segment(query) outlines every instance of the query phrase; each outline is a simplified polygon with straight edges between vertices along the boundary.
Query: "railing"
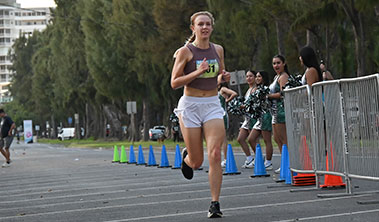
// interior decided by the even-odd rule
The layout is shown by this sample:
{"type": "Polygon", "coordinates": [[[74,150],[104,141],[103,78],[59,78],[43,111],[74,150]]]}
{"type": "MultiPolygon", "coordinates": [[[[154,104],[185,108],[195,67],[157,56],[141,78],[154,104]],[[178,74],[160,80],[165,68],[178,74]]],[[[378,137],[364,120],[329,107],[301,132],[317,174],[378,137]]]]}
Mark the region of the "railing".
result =
{"type": "Polygon", "coordinates": [[[314,135],[312,137],[312,131],[310,97],[310,88],[307,86],[301,86],[295,88],[286,90],[284,101],[285,106],[288,149],[291,154],[290,157],[290,164],[294,172],[303,173],[314,173],[315,166],[313,161],[315,148],[312,142],[314,135]]]}
{"type": "Polygon", "coordinates": [[[346,150],[348,159],[349,177],[355,178],[375,180],[379,181],[379,74],[370,76],[363,77],[358,80],[353,79],[341,80],[341,92],[343,100],[342,102],[344,111],[344,120],[346,124],[346,150]]]}
{"type": "Polygon", "coordinates": [[[290,160],[290,168],[292,172],[301,173],[316,173],[316,187],[319,188],[319,175],[329,175],[344,176],[346,184],[346,193],[352,194],[351,178],[379,181],[379,73],[369,76],[351,79],[346,79],[314,83],[312,87],[304,86],[284,90],[287,135],[290,160]]]}

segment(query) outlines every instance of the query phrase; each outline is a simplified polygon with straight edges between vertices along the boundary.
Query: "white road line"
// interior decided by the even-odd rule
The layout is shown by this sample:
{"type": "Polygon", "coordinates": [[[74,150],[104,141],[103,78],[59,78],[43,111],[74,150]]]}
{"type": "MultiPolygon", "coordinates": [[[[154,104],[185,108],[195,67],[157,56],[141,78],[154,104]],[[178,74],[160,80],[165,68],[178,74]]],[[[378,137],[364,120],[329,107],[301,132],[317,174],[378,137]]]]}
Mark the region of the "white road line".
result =
{"type": "MultiPolygon", "coordinates": [[[[26,189],[24,186],[22,189],[9,190],[5,191],[0,191],[0,194],[3,194],[12,196],[14,195],[10,193],[17,192],[22,192],[27,190],[28,192],[34,190],[41,190],[41,192],[43,192],[48,189],[50,189],[53,187],[69,187],[73,185],[71,184],[66,184],[62,185],[52,185],[41,187],[41,186],[29,188],[26,189]]],[[[169,180],[165,179],[166,177],[171,178],[172,176],[174,181],[174,177],[176,177],[180,174],[167,174],[167,172],[162,172],[162,174],[155,174],[146,178],[142,178],[139,180],[144,181],[146,182],[142,182],[135,185],[144,184],[151,180],[155,180],[159,177],[161,180],[163,176],[166,182],[167,181],[169,180]]],[[[117,182],[121,182],[119,183],[126,182],[126,183],[131,179],[124,176],[122,177],[126,177],[125,178],[117,180],[117,182]]],[[[203,178],[207,180],[208,180],[208,175],[204,173],[204,177],[203,175],[196,175],[197,178],[203,178]]],[[[98,176],[96,177],[91,177],[91,179],[89,180],[85,180],[87,179],[79,180],[82,182],[91,181],[96,179],[100,177],[98,176]]],[[[68,179],[75,181],[76,183],[76,178],[71,177],[68,179]]],[[[246,177],[245,179],[247,180],[250,178],[246,177]]],[[[101,176],[102,180],[103,179],[105,177],[101,176]]],[[[67,181],[64,179],[62,179],[62,181],[67,181]]],[[[105,181],[99,181],[99,183],[103,182],[105,181]]],[[[228,179],[224,179],[225,182],[228,179]]],[[[25,194],[21,194],[19,195],[23,195],[25,194]]]]}
{"type": "MultiPolygon", "coordinates": [[[[25,187],[24,189],[13,190],[9,190],[2,192],[0,192],[0,194],[4,193],[4,196],[10,196],[12,197],[29,195],[38,194],[43,194],[50,193],[50,192],[46,191],[50,189],[54,191],[52,192],[56,192],[63,191],[61,192],[70,191],[74,191],[85,190],[94,189],[107,188],[118,187],[122,186],[126,189],[128,186],[132,186],[145,185],[152,180],[157,181],[156,177],[150,177],[146,178],[140,178],[144,182],[132,183],[128,183],[129,179],[112,180],[116,182],[120,183],[116,185],[101,186],[84,188],[72,189],[63,189],[57,190],[54,188],[59,187],[71,187],[75,184],[56,185],[56,186],[52,185],[44,187],[35,187],[35,189],[27,189],[28,193],[16,194],[12,194],[15,192],[21,192],[25,191],[25,187]],[[33,190],[40,190],[33,193],[29,192],[33,190]],[[126,184],[121,184],[124,183],[126,184]]],[[[173,177],[177,177],[177,175],[171,175],[163,174],[163,176],[160,175],[160,179],[164,178],[164,182],[171,181],[179,181],[173,177]],[[166,175],[169,177],[164,177],[166,175]],[[172,179],[168,178],[172,177],[172,179]]],[[[104,181],[96,181],[90,184],[99,183],[103,183],[107,181],[102,180],[104,181]]],[[[204,175],[204,179],[208,179],[208,177],[204,175]]],[[[84,183],[89,181],[81,181],[81,183],[84,183]]],[[[197,178],[201,178],[203,177],[199,177],[197,178]]]]}
{"type": "MultiPolygon", "coordinates": [[[[57,211],[42,213],[31,214],[27,214],[22,216],[16,216],[0,217],[0,220],[9,219],[21,218],[30,217],[42,216],[47,215],[51,215],[67,213],[82,212],[87,211],[100,210],[116,208],[120,208],[131,207],[149,205],[155,205],[171,203],[176,203],[192,201],[205,200],[209,200],[209,197],[201,197],[199,198],[175,200],[162,201],[143,203],[137,203],[118,205],[113,206],[97,207],[82,209],[67,210],[61,211],[57,211]]],[[[250,196],[272,194],[278,193],[289,192],[289,190],[283,190],[279,191],[273,191],[262,193],[252,193],[234,194],[230,195],[220,196],[220,198],[242,197],[250,196]]],[[[200,212],[204,213],[204,211],[197,211],[195,212],[200,212]]],[[[224,208],[223,211],[227,211],[224,208]]],[[[126,221],[130,220],[131,219],[127,219],[126,221]]],[[[125,220],[121,220],[119,221],[123,221],[125,220]]],[[[288,203],[283,203],[286,204],[288,203]]],[[[228,208],[231,209],[233,208],[228,208]]],[[[183,213],[186,214],[188,213],[183,213]]]]}
{"type": "MultiPolygon", "coordinates": [[[[19,200],[5,201],[1,201],[0,204],[17,203],[23,202],[22,203],[28,202],[39,201],[40,201],[56,199],[62,199],[74,197],[78,197],[91,196],[108,194],[121,193],[126,192],[122,190],[118,190],[116,191],[100,192],[84,194],[76,194],[60,196],[47,197],[41,198],[29,199],[19,200]]],[[[223,186],[222,190],[230,189],[234,189],[240,187],[249,187],[262,186],[266,186],[271,184],[273,183],[268,183],[264,184],[256,184],[258,185],[250,184],[242,186],[224,187],[223,186]]],[[[158,196],[163,195],[180,194],[184,192],[182,191],[177,191],[179,192],[167,193],[162,193],[150,195],[140,195],[137,197],[146,196],[158,196]]],[[[209,188],[202,190],[188,191],[184,191],[187,193],[204,192],[209,191],[209,188]]],[[[182,184],[181,187],[193,185],[194,184],[182,184]]]]}
{"type": "Polygon", "coordinates": [[[283,220],[277,221],[275,222],[285,222],[302,221],[309,220],[322,219],[335,217],[348,216],[361,214],[374,213],[378,212],[379,214],[379,209],[375,209],[371,210],[359,211],[343,213],[335,214],[323,215],[310,217],[298,218],[291,219],[287,220],[283,220]]]}
{"type": "MultiPolygon", "coordinates": [[[[84,175],[95,174],[94,176],[86,177],[81,176],[77,176],[77,173],[63,174],[58,174],[59,177],[58,177],[51,179],[51,177],[55,177],[55,175],[53,176],[49,175],[43,176],[52,180],[48,181],[44,181],[42,179],[44,178],[37,177],[35,177],[39,179],[38,180],[32,181],[28,181],[35,178],[30,178],[26,181],[22,181],[24,183],[23,184],[32,186],[34,184],[44,183],[51,182],[60,182],[70,180],[76,181],[74,180],[91,179],[95,179],[99,177],[98,174],[105,175],[102,177],[116,177],[115,173],[119,173],[114,170],[106,170],[108,171],[98,172],[89,172],[84,175]]],[[[139,177],[140,176],[148,175],[154,173],[154,176],[165,175],[168,173],[166,172],[156,173],[153,170],[149,171],[145,170],[143,171],[134,171],[121,175],[124,177],[128,178],[128,176],[131,177],[135,177],[136,172],[137,173],[139,177]]],[[[0,185],[1,187],[8,186],[14,186],[15,184],[12,182],[7,182],[11,179],[4,179],[8,181],[6,182],[2,183],[0,181],[0,185]]],[[[18,181],[17,182],[16,186],[21,184],[21,180],[17,178],[13,179],[18,181]]],[[[119,172],[121,173],[125,173],[123,172],[119,172]]],[[[154,168],[149,168],[152,169],[154,168]]]]}
{"type": "MultiPolygon", "coordinates": [[[[76,201],[60,203],[47,204],[37,205],[30,206],[21,208],[23,211],[24,209],[37,208],[44,208],[48,207],[57,206],[67,205],[79,203],[80,204],[88,203],[101,202],[105,202],[119,200],[124,200],[128,199],[141,198],[141,197],[146,198],[156,196],[163,196],[161,195],[157,195],[154,194],[150,195],[143,195],[124,197],[108,199],[101,199],[85,201],[76,201]]],[[[240,197],[243,196],[253,196],[270,194],[283,193],[289,192],[289,190],[281,190],[279,191],[260,192],[258,193],[245,193],[239,194],[225,195],[221,195],[220,198],[240,197]]],[[[209,197],[205,197],[201,198],[196,198],[180,200],[161,201],[157,202],[135,203],[128,205],[129,206],[149,205],[156,204],[168,203],[181,202],[185,202],[197,200],[209,199],[209,197]]],[[[0,213],[2,211],[14,210],[21,209],[19,208],[21,207],[12,207],[14,208],[0,209],[0,213]]],[[[165,195],[174,195],[179,194],[176,192],[174,193],[168,193],[165,195]]],[[[200,190],[197,192],[208,191],[210,190],[204,190],[200,191],[200,190]]],[[[234,189],[237,188],[242,188],[240,187],[233,187],[234,189]]],[[[180,192],[181,195],[184,192],[180,192]]],[[[190,192],[193,193],[195,192],[190,192]]],[[[125,204],[124,207],[126,206],[125,204]]]]}
{"type": "MultiPolygon", "coordinates": [[[[230,211],[237,211],[249,209],[253,209],[270,207],[279,206],[291,205],[300,204],[310,203],[327,201],[334,200],[345,199],[354,198],[358,196],[349,196],[345,197],[341,197],[324,199],[319,199],[300,201],[288,202],[259,205],[242,207],[230,208],[226,208],[221,210],[225,212],[230,211]]],[[[206,211],[192,211],[194,212],[189,212],[173,214],[160,215],[143,217],[125,219],[117,220],[105,221],[108,222],[118,222],[131,221],[135,221],[153,219],[169,217],[174,217],[186,215],[195,214],[206,213],[206,211]]],[[[367,195],[363,195],[361,196],[365,196],[367,195]]]]}
{"type": "MultiPolygon", "coordinates": [[[[78,191],[82,190],[87,191],[91,189],[95,189],[110,188],[122,187],[123,188],[117,191],[121,192],[125,190],[130,191],[144,190],[143,189],[145,188],[128,189],[128,186],[131,186],[146,185],[147,181],[143,182],[133,183],[126,184],[116,185],[101,186],[85,188],[73,189],[57,190],[52,186],[46,187],[52,190],[51,192],[44,190],[40,192],[30,193],[15,195],[9,195],[12,197],[20,196],[33,195],[43,195],[47,194],[50,195],[55,193],[56,192],[63,192],[78,191]]],[[[185,183],[173,184],[169,182],[172,181],[178,181],[176,180],[165,180],[165,182],[167,182],[171,185],[168,185],[154,186],[155,189],[164,188],[174,187],[178,187],[193,186],[193,184],[191,183],[185,183]]],[[[223,184],[224,182],[224,185],[229,182],[234,182],[238,180],[242,180],[246,179],[247,181],[250,179],[246,178],[237,178],[235,179],[224,179],[223,184]]],[[[195,184],[208,184],[208,180],[203,182],[198,182],[195,184]]],[[[10,202],[4,201],[0,201],[0,203],[8,203],[10,202]]],[[[18,202],[18,200],[14,200],[13,202],[18,202]]],[[[107,192],[103,192],[104,194],[107,192]]],[[[95,193],[98,194],[99,192],[95,193]]],[[[36,199],[40,200],[39,198],[36,199]]],[[[119,181],[122,182],[124,181],[119,181]]],[[[28,199],[31,200],[33,199],[28,199]]],[[[26,200],[21,200],[24,201],[26,200]]]]}

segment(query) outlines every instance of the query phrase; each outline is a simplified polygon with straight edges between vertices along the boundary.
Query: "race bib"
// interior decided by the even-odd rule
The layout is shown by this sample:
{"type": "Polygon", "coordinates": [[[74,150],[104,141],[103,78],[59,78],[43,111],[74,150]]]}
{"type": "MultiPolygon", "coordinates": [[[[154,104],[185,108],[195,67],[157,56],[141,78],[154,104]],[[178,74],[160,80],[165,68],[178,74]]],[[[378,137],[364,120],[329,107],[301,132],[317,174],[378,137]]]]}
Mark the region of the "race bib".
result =
{"type": "MultiPolygon", "coordinates": [[[[219,73],[219,65],[216,59],[211,59],[213,60],[207,60],[207,61],[209,65],[209,69],[197,78],[211,78],[216,77],[219,73]]],[[[196,68],[198,69],[203,60],[197,60],[196,63],[196,68]]]]}

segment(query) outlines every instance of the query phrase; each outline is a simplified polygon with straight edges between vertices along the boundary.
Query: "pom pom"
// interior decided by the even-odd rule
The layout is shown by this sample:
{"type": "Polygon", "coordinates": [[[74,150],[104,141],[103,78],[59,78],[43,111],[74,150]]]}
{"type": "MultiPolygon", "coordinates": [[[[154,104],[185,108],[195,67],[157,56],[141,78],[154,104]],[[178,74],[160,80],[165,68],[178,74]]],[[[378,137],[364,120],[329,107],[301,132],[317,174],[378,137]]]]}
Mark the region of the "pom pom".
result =
{"type": "Polygon", "coordinates": [[[301,79],[302,81],[302,76],[300,75],[295,75],[297,76],[291,75],[289,75],[288,81],[285,85],[284,87],[285,89],[297,87],[302,85],[301,79]]]}
{"type": "Polygon", "coordinates": [[[169,120],[173,123],[178,123],[179,122],[179,118],[177,117],[175,113],[172,113],[169,118],[169,120]]]}
{"type": "Polygon", "coordinates": [[[240,116],[245,114],[244,107],[243,108],[244,102],[244,98],[242,97],[236,97],[229,101],[228,104],[227,109],[229,113],[233,114],[234,115],[238,115],[240,116]]]}
{"type": "Polygon", "coordinates": [[[245,111],[249,116],[251,118],[255,119],[259,119],[264,113],[269,112],[270,106],[270,104],[267,98],[267,96],[270,92],[269,87],[261,85],[257,87],[257,88],[249,97],[244,104],[244,107],[245,111]]]}

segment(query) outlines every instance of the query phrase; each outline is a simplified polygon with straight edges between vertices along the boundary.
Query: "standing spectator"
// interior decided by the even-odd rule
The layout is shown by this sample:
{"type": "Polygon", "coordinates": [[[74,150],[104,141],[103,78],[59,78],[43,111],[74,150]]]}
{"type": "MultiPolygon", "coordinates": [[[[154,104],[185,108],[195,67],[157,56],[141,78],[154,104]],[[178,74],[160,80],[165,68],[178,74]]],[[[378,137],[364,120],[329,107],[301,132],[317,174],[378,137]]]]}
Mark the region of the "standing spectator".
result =
{"type": "MultiPolygon", "coordinates": [[[[281,55],[277,55],[273,57],[272,62],[273,68],[276,73],[273,81],[269,87],[270,89],[270,93],[267,98],[271,100],[272,127],[274,135],[274,139],[278,146],[280,153],[282,153],[282,146],[287,143],[287,138],[285,121],[284,104],[283,105],[282,91],[285,85],[288,81],[289,74],[287,65],[285,62],[285,58],[281,55]]],[[[275,169],[275,173],[280,173],[280,168],[276,170],[275,169]]]]}
{"type": "Polygon", "coordinates": [[[106,137],[109,137],[110,133],[110,124],[106,124],[106,137]]]}
{"type": "Polygon", "coordinates": [[[0,109],[1,125],[1,130],[0,147],[0,151],[5,158],[6,160],[2,167],[9,167],[12,161],[11,161],[10,157],[10,153],[9,149],[11,144],[13,140],[13,134],[12,134],[14,127],[15,129],[15,124],[9,116],[5,113],[4,109],[0,109]]]}
{"type": "MultiPolygon", "coordinates": [[[[267,113],[262,113],[262,115],[257,121],[254,125],[253,128],[248,137],[248,140],[250,144],[255,144],[260,135],[261,136],[262,136],[266,146],[266,156],[264,164],[266,170],[271,170],[273,169],[271,160],[272,158],[273,153],[273,149],[271,137],[272,125],[271,126],[272,119],[271,115],[268,111],[267,113]]],[[[264,71],[261,71],[257,72],[255,81],[258,89],[263,86],[268,84],[269,80],[268,79],[268,73],[264,71]]]]}
{"type": "Polygon", "coordinates": [[[21,143],[20,142],[20,133],[17,129],[17,135],[16,133],[17,140],[17,144],[21,143]]]}
{"type": "MultiPolygon", "coordinates": [[[[246,140],[250,132],[256,121],[255,119],[252,119],[246,116],[244,117],[244,121],[242,124],[240,128],[237,140],[246,156],[246,160],[242,166],[242,168],[253,168],[254,166],[254,156],[250,151],[249,145],[247,144],[246,140]]],[[[245,102],[247,101],[251,93],[253,93],[256,88],[255,79],[255,73],[256,72],[248,70],[246,74],[246,80],[249,86],[249,88],[245,94],[244,99],[245,97],[245,102]]],[[[255,153],[255,141],[251,141],[250,145],[252,149],[255,153]]]]}
{"type": "Polygon", "coordinates": [[[315,53],[313,49],[308,46],[306,46],[301,49],[299,59],[302,65],[303,65],[307,68],[302,78],[302,83],[303,85],[308,84],[310,87],[313,83],[318,82],[323,80],[323,79],[319,64],[315,53]]]}
{"type": "Polygon", "coordinates": [[[222,46],[210,42],[210,38],[214,27],[214,19],[212,14],[206,11],[201,11],[192,15],[190,20],[191,24],[192,35],[184,46],[178,49],[174,54],[175,60],[172,71],[171,82],[171,86],[175,89],[184,86],[184,94],[179,101],[178,106],[175,112],[179,118],[180,126],[186,147],[183,151],[182,171],[183,175],[186,179],[193,179],[193,169],[198,169],[202,164],[204,159],[203,138],[205,138],[208,153],[209,167],[209,171],[208,175],[209,179],[210,189],[212,199],[208,214],[209,218],[222,217],[222,213],[220,210],[219,198],[221,190],[222,178],[221,155],[221,148],[225,135],[225,130],[219,130],[224,128],[223,117],[224,113],[217,95],[217,85],[230,80],[230,73],[225,71],[224,60],[224,50],[222,46]]]}
{"type": "Polygon", "coordinates": [[[322,73],[323,81],[331,80],[335,80],[334,79],[330,71],[328,71],[323,61],[324,60],[321,60],[320,65],[320,69],[322,73]]]}
{"type": "Polygon", "coordinates": [[[176,117],[175,113],[173,113],[170,115],[170,119],[172,123],[172,127],[173,141],[175,142],[179,142],[179,131],[180,129],[179,124],[179,120],[177,116],[176,117]]]}
{"type": "MultiPolygon", "coordinates": [[[[228,84],[219,84],[219,98],[221,105],[224,110],[224,115],[223,120],[224,118],[224,123],[225,131],[227,131],[229,127],[229,117],[227,111],[227,103],[237,96],[239,95],[234,91],[228,88],[227,85],[228,84]]],[[[222,149],[224,154],[224,159],[221,163],[222,168],[223,167],[226,167],[227,149],[227,138],[226,135],[222,145],[222,149]]]]}

